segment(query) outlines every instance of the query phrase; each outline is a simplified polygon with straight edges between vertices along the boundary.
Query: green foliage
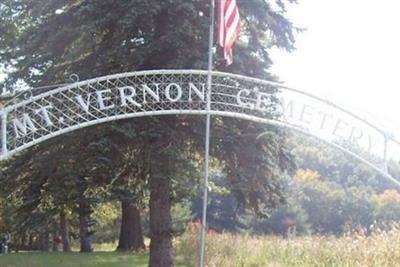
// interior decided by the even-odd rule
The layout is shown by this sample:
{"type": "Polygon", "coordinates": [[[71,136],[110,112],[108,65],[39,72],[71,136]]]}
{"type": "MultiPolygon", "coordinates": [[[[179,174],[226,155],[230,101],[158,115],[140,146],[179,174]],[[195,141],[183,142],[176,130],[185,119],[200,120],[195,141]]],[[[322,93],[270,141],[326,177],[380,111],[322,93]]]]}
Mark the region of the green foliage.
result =
{"type": "MultiPolygon", "coordinates": [[[[399,212],[397,208],[397,190],[388,190],[394,186],[378,173],[361,162],[341,152],[316,142],[301,138],[293,138],[294,153],[296,157],[299,168],[294,176],[294,180],[291,186],[295,192],[294,196],[295,200],[306,212],[308,216],[308,221],[311,225],[314,232],[321,233],[333,233],[337,234],[360,226],[368,228],[376,221],[387,223],[399,220],[399,212]]],[[[395,172],[400,165],[392,161],[390,165],[390,171],[395,172]]],[[[349,144],[343,144],[352,150],[360,149],[349,144]]],[[[378,160],[362,151],[357,152],[363,153],[373,161],[378,160]]]]}
{"type": "MultiPolygon", "coordinates": [[[[178,236],[182,235],[186,228],[188,223],[193,219],[193,215],[191,211],[191,203],[190,203],[186,201],[182,201],[182,202],[174,204],[171,209],[172,225],[172,232],[174,236],[178,236]]],[[[142,222],[144,233],[147,237],[150,233],[149,218],[149,210],[146,209],[142,214],[142,222]]]]}
{"type": "Polygon", "coordinates": [[[192,216],[190,208],[190,203],[186,203],[184,202],[182,203],[178,203],[173,206],[172,209],[171,213],[173,222],[172,223],[174,232],[177,234],[182,234],[186,228],[187,223],[192,219],[192,216]]]}
{"type": "MultiPolygon", "coordinates": [[[[142,1],[115,1],[111,2],[95,1],[84,2],[76,0],[49,1],[45,0],[30,1],[24,0],[12,1],[6,0],[0,7],[0,17],[7,23],[1,28],[9,34],[2,36],[2,48],[0,52],[0,61],[14,69],[9,81],[20,79],[32,85],[64,82],[65,78],[74,73],[78,73],[82,79],[120,72],[145,69],[170,68],[205,68],[206,64],[208,44],[209,2],[200,0],[185,0],[163,1],[158,0],[142,1]]],[[[274,1],[279,4],[275,6],[272,1],[243,1],[237,1],[241,11],[243,40],[235,46],[235,65],[226,68],[221,57],[216,58],[215,64],[216,68],[259,77],[269,77],[266,71],[271,64],[269,49],[274,46],[291,51],[294,47],[294,33],[297,29],[292,24],[284,15],[286,4],[294,1],[274,1]]]]}
{"type": "Polygon", "coordinates": [[[306,211],[300,205],[296,203],[288,203],[278,208],[267,218],[260,218],[250,214],[246,216],[242,219],[242,223],[247,226],[247,231],[253,234],[259,235],[272,234],[276,234],[281,235],[287,237],[291,237],[299,235],[311,234],[312,230],[311,225],[308,219],[308,215],[306,211]]]}
{"type": "Polygon", "coordinates": [[[380,194],[376,194],[372,196],[371,200],[374,205],[375,210],[375,216],[377,222],[384,223],[400,222],[400,193],[396,190],[386,190],[380,194]]]}
{"type": "MultiPolygon", "coordinates": [[[[208,228],[219,232],[226,231],[238,232],[244,229],[245,225],[240,222],[239,218],[245,209],[240,207],[240,203],[232,194],[229,188],[229,184],[223,174],[213,169],[210,175],[210,191],[208,196],[207,219],[208,228]]],[[[190,199],[192,202],[191,211],[192,209],[193,216],[196,221],[201,221],[203,206],[202,191],[200,187],[198,191],[194,197],[190,199]]]]}
{"type": "MultiPolygon", "coordinates": [[[[330,181],[339,184],[344,187],[368,187],[364,190],[369,190],[371,187],[373,190],[382,191],[393,186],[393,184],[378,173],[358,160],[334,148],[320,142],[299,136],[289,141],[293,147],[293,154],[296,155],[297,166],[302,169],[310,169],[318,172],[323,180],[330,181]]],[[[343,141],[340,145],[360,155],[372,162],[380,163],[380,159],[374,156],[369,154],[361,149],[355,144],[350,144],[343,141]]]]}
{"type": "Polygon", "coordinates": [[[308,221],[312,226],[313,230],[318,233],[333,233],[337,234],[342,233],[349,227],[363,226],[367,227],[373,223],[373,208],[369,201],[369,195],[368,195],[356,188],[346,189],[335,183],[331,182],[316,181],[311,182],[299,183],[295,185],[299,193],[295,200],[301,205],[308,215],[308,221]]]}
{"type": "Polygon", "coordinates": [[[115,243],[118,236],[118,222],[121,217],[121,211],[119,208],[119,203],[102,203],[97,205],[93,208],[94,212],[93,213],[93,218],[96,223],[96,231],[93,236],[93,243],[115,243]]]}

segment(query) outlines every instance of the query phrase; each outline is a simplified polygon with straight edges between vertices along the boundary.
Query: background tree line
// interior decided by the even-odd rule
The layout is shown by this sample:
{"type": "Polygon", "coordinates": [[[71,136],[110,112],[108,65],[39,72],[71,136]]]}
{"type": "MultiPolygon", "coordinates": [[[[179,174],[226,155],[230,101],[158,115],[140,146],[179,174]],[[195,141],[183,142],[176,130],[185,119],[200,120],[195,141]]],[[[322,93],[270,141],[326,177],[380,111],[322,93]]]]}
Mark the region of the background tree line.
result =
{"type": "MultiPolygon", "coordinates": [[[[348,155],[313,139],[307,138],[293,134],[287,141],[296,162],[296,169],[292,175],[281,176],[281,181],[284,185],[285,204],[281,205],[265,218],[255,216],[244,209],[237,209],[238,202],[230,196],[224,185],[224,179],[217,175],[214,180],[220,187],[213,191],[210,206],[210,224],[218,231],[247,232],[257,234],[278,234],[286,236],[296,234],[333,234],[340,235],[353,230],[361,228],[368,232],[374,227],[385,227],[400,221],[400,193],[393,183],[369,167],[348,155]]],[[[399,177],[400,164],[392,160],[389,164],[389,171],[393,177],[399,177]]],[[[344,143],[349,149],[364,154],[374,160],[373,156],[368,155],[353,144],[344,143]]],[[[195,213],[200,211],[200,198],[192,202],[192,209],[195,213]]]]}

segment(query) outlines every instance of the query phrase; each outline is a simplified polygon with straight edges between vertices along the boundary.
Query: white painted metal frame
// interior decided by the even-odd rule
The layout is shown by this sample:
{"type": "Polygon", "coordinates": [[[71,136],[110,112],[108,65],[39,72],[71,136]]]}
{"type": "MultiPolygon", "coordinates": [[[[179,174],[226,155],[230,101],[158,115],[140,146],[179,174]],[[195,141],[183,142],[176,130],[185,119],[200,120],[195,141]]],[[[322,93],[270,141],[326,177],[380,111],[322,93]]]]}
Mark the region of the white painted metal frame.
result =
{"type": "MultiPolygon", "coordinates": [[[[158,102],[149,102],[141,107],[123,107],[116,105],[116,109],[102,110],[92,100],[90,104],[91,112],[87,114],[80,110],[73,97],[81,95],[86,99],[88,93],[94,93],[98,90],[111,90],[111,101],[117,101],[117,87],[130,86],[139,88],[141,84],[157,83],[164,86],[173,83],[183,86],[190,82],[196,84],[199,88],[207,82],[208,71],[200,70],[153,70],[110,75],[75,83],[36,95],[34,90],[31,99],[23,100],[17,103],[12,103],[0,110],[1,120],[1,149],[0,160],[6,159],[18,152],[49,139],[72,131],[93,125],[115,120],[147,116],[170,115],[174,114],[207,115],[206,101],[196,101],[190,102],[184,99],[174,102],[162,100],[158,102]],[[21,137],[15,136],[12,119],[29,112],[36,118],[35,125],[37,131],[21,137]],[[53,126],[48,127],[36,121],[44,119],[32,111],[47,105],[52,105],[51,119],[55,122],[53,126]]],[[[386,163],[388,140],[400,144],[382,129],[354,114],[326,100],[299,90],[283,86],[278,83],[233,74],[218,72],[212,72],[212,83],[213,91],[211,97],[211,105],[210,114],[214,116],[225,116],[278,126],[298,131],[317,138],[330,145],[339,149],[363,162],[396,184],[400,186],[400,182],[387,173],[387,169],[378,165],[347,149],[329,140],[325,140],[298,126],[291,124],[277,116],[272,116],[267,112],[253,109],[239,105],[235,100],[240,89],[252,89],[256,87],[261,91],[272,94],[278,90],[283,91],[293,92],[325,104],[349,116],[370,128],[383,137],[385,141],[383,154],[383,158],[386,163]]],[[[247,101],[255,101],[250,96],[247,101]]]]}

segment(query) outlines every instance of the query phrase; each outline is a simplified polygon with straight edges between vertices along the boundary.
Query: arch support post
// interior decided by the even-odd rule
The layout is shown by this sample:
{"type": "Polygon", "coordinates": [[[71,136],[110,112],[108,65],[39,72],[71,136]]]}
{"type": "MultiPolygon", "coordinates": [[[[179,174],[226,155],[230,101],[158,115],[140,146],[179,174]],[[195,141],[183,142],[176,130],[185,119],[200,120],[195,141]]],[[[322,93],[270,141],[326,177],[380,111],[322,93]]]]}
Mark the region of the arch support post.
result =
{"type": "Polygon", "coordinates": [[[388,172],[388,157],[387,152],[388,146],[388,142],[390,138],[390,134],[386,133],[383,133],[384,140],[383,149],[384,170],[387,174],[388,172]]]}
{"type": "Polygon", "coordinates": [[[1,158],[5,157],[8,151],[7,146],[7,115],[6,111],[2,111],[1,114],[1,142],[2,146],[0,158],[1,158]]]}

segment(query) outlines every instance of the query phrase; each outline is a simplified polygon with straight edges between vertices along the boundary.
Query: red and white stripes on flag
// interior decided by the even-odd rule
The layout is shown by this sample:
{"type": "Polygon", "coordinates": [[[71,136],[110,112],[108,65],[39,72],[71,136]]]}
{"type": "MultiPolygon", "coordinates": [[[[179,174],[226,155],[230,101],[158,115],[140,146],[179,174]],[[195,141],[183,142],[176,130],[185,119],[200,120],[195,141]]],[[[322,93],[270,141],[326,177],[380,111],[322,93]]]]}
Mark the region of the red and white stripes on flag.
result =
{"type": "Polygon", "coordinates": [[[223,48],[224,53],[224,57],[228,65],[232,64],[233,59],[232,54],[232,47],[234,43],[238,38],[240,30],[240,22],[239,11],[235,0],[220,0],[219,3],[218,26],[218,41],[219,45],[223,48]]]}

